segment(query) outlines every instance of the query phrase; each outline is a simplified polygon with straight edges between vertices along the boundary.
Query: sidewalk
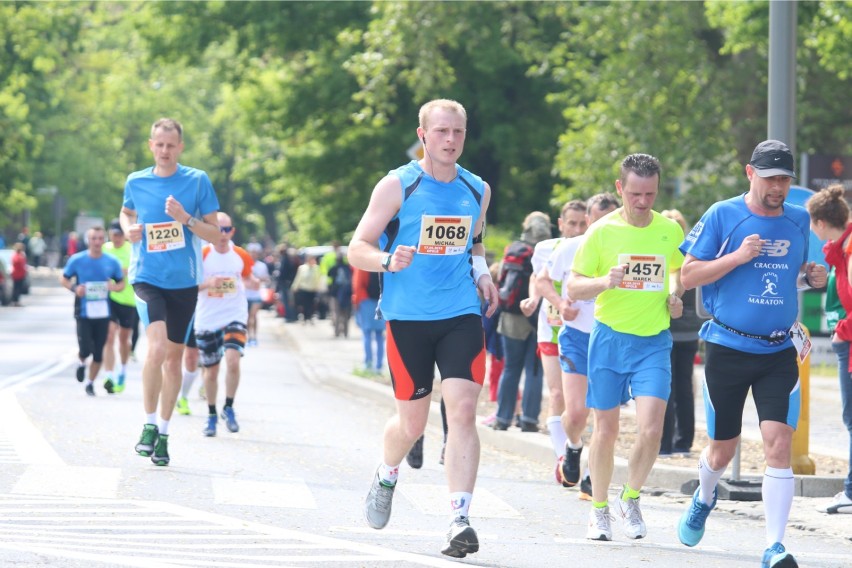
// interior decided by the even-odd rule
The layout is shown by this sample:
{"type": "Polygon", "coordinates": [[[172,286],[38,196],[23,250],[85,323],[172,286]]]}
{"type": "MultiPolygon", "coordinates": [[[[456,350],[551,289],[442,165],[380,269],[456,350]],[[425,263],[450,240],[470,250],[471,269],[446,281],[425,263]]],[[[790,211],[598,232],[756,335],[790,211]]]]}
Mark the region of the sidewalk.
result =
{"type": "MultiPolygon", "coordinates": [[[[392,391],[386,379],[358,377],[352,373],[362,364],[363,350],[360,330],[350,321],[349,338],[334,338],[330,320],[314,320],[313,324],[285,323],[282,319],[272,317],[272,312],[262,312],[265,316],[260,324],[275,330],[276,335],[302,353],[302,365],[307,375],[317,382],[334,382],[335,387],[359,396],[365,396],[388,402],[392,401],[392,391]]],[[[842,425],[839,399],[835,377],[811,377],[811,437],[810,455],[817,453],[846,459],[848,455],[848,440],[842,425]]],[[[548,436],[523,433],[516,429],[498,432],[479,424],[484,417],[480,416],[477,421],[480,438],[482,443],[525,458],[541,462],[544,468],[552,469],[554,461],[554,455],[548,436]]],[[[689,467],[681,467],[657,461],[648,479],[647,486],[679,492],[697,477],[694,459],[689,467]]],[[[843,489],[843,478],[838,476],[806,476],[796,475],[796,496],[830,498],[843,489]]],[[[743,438],[759,440],[760,436],[753,404],[748,401],[744,418],[743,438]]],[[[626,482],[626,460],[616,457],[613,483],[626,482]]],[[[696,428],[705,431],[703,403],[697,390],[696,428]]],[[[430,420],[440,428],[440,411],[437,403],[433,402],[430,420]]],[[[632,413],[632,407],[624,411],[632,413]]]]}

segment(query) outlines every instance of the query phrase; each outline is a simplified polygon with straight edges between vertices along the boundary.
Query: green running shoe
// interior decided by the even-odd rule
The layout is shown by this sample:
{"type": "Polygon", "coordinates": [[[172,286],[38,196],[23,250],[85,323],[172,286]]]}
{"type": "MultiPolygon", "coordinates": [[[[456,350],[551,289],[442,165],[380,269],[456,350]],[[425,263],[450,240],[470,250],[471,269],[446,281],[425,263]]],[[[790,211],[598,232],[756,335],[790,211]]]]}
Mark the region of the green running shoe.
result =
{"type": "Polygon", "coordinates": [[[158,466],[164,466],[168,465],[170,460],[168,452],[168,435],[159,435],[153,455],[151,459],[154,464],[158,466]]]}
{"type": "Polygon", "coordinates": [[[125,378],[126,378],[124,373],[119,373],[117,378],[117,382],[114,388],[114,392],[117,393],[123,392],[125,389],[125,378]]]}
{"type": "Polygon", "coordinates": [[[158,426],[151,424],[146,424],[143,429],[139,442],[135,445],[135,450],[140,456],[147,457],[151,456],[154,452],[155,447],[159,435],[158,426]]]}

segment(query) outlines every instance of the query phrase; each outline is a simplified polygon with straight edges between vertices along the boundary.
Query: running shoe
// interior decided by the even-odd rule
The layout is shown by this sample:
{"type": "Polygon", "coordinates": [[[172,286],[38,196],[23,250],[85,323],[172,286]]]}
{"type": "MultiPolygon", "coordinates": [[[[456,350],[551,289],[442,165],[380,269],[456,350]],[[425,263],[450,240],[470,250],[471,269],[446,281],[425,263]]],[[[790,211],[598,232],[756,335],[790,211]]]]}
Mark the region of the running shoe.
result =
{"type": "Polygon", "coordinates": [[[393,496],[396,485],[387,485],[379,479],[378,470],[375,475],[369,492],[365,502],[365,517],[369,525],[375,529],[381,529],[385,527],[389,521],[391,513],[393,496]]]}
{"type": "Polygon", "coordinates": [[[565,459],[565,456],[559,456],[556,461],[555,474],[555,479],[558,484],[563,484],[562,469],[562,465],[565,459]]]}
{"type": "Polygon", "coordinates": [[[217,424],[218,418],[216,414],[209,414],[208,417],[207,426],[203,429],[203,434],[208,437],[212,437],[216,436],[217,430],[217,424]]]}
{"type": "Polygon", "coordinates": [[[151,460],[156,466],[167,466],[170,460],[168,452],[168,435],[163,434],[158,436],[156,445],[151,460]]]}
{"type": "Polygon", "coordinates": [[[221,417],[225,420],[226,426],[230,432],[235,433],[239,431],[239,426],[236,420],[235,416],[235,412],[231,406],[226,406],[222,408],[221,417]]]}
{"type": "Polygon", "coordinates": [[[714,488],[713,501],[709,506],[702,502],[699,496],[700,488],[696,488],[690,506],[682,515],[678,523],[678,536],[681,543],[687,546],[693,547],[698,544],[703,537],[707,518],[716,505],[717,499],[717,492],[714,488]]]}
{"type": "Polygon", "coordinates": [[[82,383],[84,381],[85,377],[85,366],[83,365],[79,365],[76,370],[76,377],[77,381],[82,383]]]}
{"type": "Polygon", "coordinates": [[[119,373],[117,377],[117,382],[113,390],[117,393],[122,393],[125,389],[125,380],[126,378],[125,373],[119,373]]]}
{"type": "Polygon", "coordinates": [[[188,403],[188,399],[182,396],[178,398],[176,405],[176,409],[180,415],[190,415],[191,411],[188,403]]]}
{"type": "Polygon", "coordinates": [[[115,392],[115,386],[112,380],[108,378],[107,378],[103,386],[105,390],[108,394],[114,394],[115,392]]]}
{"type": "Polygon", "coordinates": [[[561,474],[561,482],[564,487],[574,487],[580,480],[580,460],[583,448],[575,449],[569,448],[566,442],[566,451],[565,458],[562,463],[561,474]]]}
{"type": "Polygon", "coordinates": [[[201,385],[198,390],[198,395],[200,399],[205,400],[206,400],[206,393],[205,386],[201,385]]]}
{"type": "Polygon", "coordinates": [[[834,496],[834,500],[830,503],[819,508],[818,511],[830,514],[843,513],[852,514],[852,501],[843,491],[834,496]]]}
{"type": "Polygon", "coordinates": [[[786,551],[785,547],[779,542],[777,542],[765,550],[762,559],[762,568],[798,568],[798,563],[792,555],[786,551]]]}
{"type": "Polygon", "coordinates": [[[592,501],[592,485],[591,480],[588,474],[584,476],[580,483],[580,487],[578,496],[579,500],[592,501]]]}
{"type": "Polygon", "coordinates": [[[445,555],[456,558],[463,558],[468,554],[476,553],[479,549],[479,544],[477,535],[475,531],[470,525],[468,517],[461,516],[454,519],[451,523],[447,535],[447,541],[441,552],[445,555]]]}
{"type": "Polygon", "coordinates": [[[153,424],[146,424],[143,429],[139,442],[135,445],[135,450],[140,456],[147,457],[152,456],[159,434],[158,427],[153,424]]]}
{"type": "Polygon", "coordinates": [[[87,395],[91,396],[95,396],[94,385],[93,381],[88,381],[85,387],[85,391],[87,395]]]}
{"type": "Polygon", "coordinates": [[[632,539],[639,539],[647,536],[647,529],[643,519],[639,503],[640,498],[625,498],[623,494],[623,489],[616,502],[616,509],[622,521],[623,529],[626,536],[632,539]]]}
{"type": "Polygon", "coordinates": [[[611,516],[608,506],[602,508],[592,507],[590,511],[589,520],[586,538],[591,540],[608,541],[612,540],[611,516]]]}
{"type": "Polygon", "coordinates": [[[423,464],[423,450],[424,436],[421,436],[414,444],[406,456],[406,460],[409,466],[415,469],[420,469],[423,464]]]}

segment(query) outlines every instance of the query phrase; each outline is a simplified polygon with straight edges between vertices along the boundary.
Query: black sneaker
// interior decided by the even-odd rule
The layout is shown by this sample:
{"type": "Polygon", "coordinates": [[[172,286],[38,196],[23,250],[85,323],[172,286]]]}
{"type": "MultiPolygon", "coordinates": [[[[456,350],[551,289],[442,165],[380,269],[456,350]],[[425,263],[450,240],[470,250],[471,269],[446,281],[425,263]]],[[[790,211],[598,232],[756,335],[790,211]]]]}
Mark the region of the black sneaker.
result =
{"type": "Polygon", "coordinates": [[[76,372],[76,377],[77,381],[82,383],[84,381],[85,377],[85,365],[81,365],[77,367],[76,372]]]}
{"type": "Polygon", "coordinates": [[[456,558],[463,558],[468,554],[476,553],[479,549],[478,538],[474,529],[470,526],[468,517],[458,517],[452,521],[447,536],[447,541],[443,549],[441,550],[442,554],[456,558]]]}
{"type": "Polygon", "coordinates": [[[587,475],[580,481],[580,488],[578,496],[579,499],[588,501],[592,501],[592,485],[591,480],[589,475],[587,475]]]}
{"type": "Polygon", "coordinates": [[[85,387],[85,391],[87,395],[91,396],[95,396],[93,382],[89,381],[86,385],[85,387]]]}
{"type": "Polygon", "coordinates": [[[143,429],[139,442],[135,445],[135,450],[140,456],[147,457],[152,456],[159,435],[158,426],[151,424],[146,424],[143,429]]]}
{"type": "Polygon", "coordinates": [[[104,386],[104,388],[108,394],[114,394],[115,392],[115,386],[112,380],[108,378],[104,383],[103,388],[104,386]]]}
{"type": "Polygon", "coordinates": [[[156,466],[167,466],[170,460],[168,452],[168,435],[158,435],[157,442],[151,460],[156,466]]]}
{"type": "Polygon", "coordinates": [[[537,423],[523,421],[520,426],[521,432],[540,432],[539,427],[537,423]]]}
{"type": "Polygon", "coordinates": [[[566,450],[565,459],[562,463],[562,484],[566,487],[574,487],[580,480],[580,460],[582,452],[582,447],[578,449],[572,449],[566,444],[566,450]]]}
{"type": "Polygon", "coordinates": [[[423,450],[424,436],[421,436],[414,444],[406,456],[406,460],[409,466],[415,469],[420,469],[423,464],[423,450]]]}

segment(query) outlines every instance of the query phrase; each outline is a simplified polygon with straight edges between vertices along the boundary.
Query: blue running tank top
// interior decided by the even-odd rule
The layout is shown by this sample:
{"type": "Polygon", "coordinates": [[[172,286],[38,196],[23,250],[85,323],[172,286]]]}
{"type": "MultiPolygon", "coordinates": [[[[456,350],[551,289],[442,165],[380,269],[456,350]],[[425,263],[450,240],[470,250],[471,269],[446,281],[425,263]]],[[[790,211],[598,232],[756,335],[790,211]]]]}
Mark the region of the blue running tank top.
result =
{"type": "Polygon", "coordinates": [[[128,273],[130,283],[143,282],[165,289],[177,289],[188,288],[200,284],[203,278],[201,249],[202,241],[187,228],[165,213],[165,201],[170,194],[178,201],[190,215],[199,218],[219,210],[219,203],[208,176],[204,171],[178,164],[176,173],[168,177],[161,177],[153,174],[153,166],[129,175],[124,188],[123,206],[136,212],[138,223],[143,225],[143,239],[133,245],[128,273]]]}
{"type": "Polygon", "coordinates": [[[436,180],[422,169],[416,160],[388,173],[399,179],[403,192],[401,209],[387,226],[380,240],[380,249],[391,252],[400,244],[418,248],[410,266],[401,271],[382,273],[382,292],[379,307],[385,320],[431,321],[450,318],[466,314],[480,314],[480,301],[472,273],[471,256],[473,229],[480,215],[484,184],[481,178],[457,165],[457,177],[448,183],[436,180]]]}
{"type": "MultiPolygon", "coordinates": [[[[789,330],[798,317],[797,279],[803,263],[807,260],[810,221],[807,211],[802,207],[785,202],[781,216],[761,216],[749,211],[744,194],[712,205],[688,235],[680,248],[684,255],[690,254],[702,261],[713,260],[736,250],[748,235],[757,234],[765,243],[759,256],[733,270],[717,281],[702,287],[703,306],[716,320],[733,329],[753,335],[770,336],[773,332],[789,330]]],[[[774,353],[790,347],[792,343],[788,336],[784,342],[772,345],[764,339],[746,337],[728,330],[711,319],[703,324],[699,334],[702,339],[737,350],[758,354],[774,353]]]]}

